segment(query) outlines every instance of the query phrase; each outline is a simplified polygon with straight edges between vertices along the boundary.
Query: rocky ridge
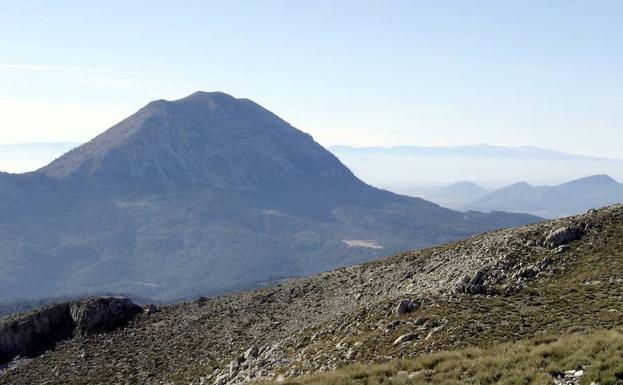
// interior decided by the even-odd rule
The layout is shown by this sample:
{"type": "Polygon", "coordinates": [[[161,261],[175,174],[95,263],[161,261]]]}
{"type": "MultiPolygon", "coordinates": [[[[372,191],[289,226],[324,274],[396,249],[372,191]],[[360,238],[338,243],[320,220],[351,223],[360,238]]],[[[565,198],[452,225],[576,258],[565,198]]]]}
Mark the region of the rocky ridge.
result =
{"type": "Polygon", "coordinates": [[[328,370],[351,363],[375,363],[463,346],[482,346],[494,342],[505,342],[559,330],[577,331],[620,324],[623,319],[621,279],[623,268],[623,206],[613,206],[566,219],[488,233],[443,246],[395,255],[384,260],[328,272],[312,278],[295,280],[276,287],[228,297],[202,298],[183,304],[165,306],[136,318],[126,327],[109,333],[68,340],[35,359],[16,363],[0,376],[0,383],[59,384],[71,381],[75,384],[115,383],[126,384],[238,384],[265,379],[275,380],[328,370]]]}
{"type": "Polygon", "coordinates": [[[0,364],[4,364],[17,357],[33,357],[53,347],[59,342],[74,336],[81,337],[113,330],[124,325],[137,314],[144,310],[126,298],[106,297],[99,297],[59,303],[22,315],[7,317],[0,322],[0,364]]]}

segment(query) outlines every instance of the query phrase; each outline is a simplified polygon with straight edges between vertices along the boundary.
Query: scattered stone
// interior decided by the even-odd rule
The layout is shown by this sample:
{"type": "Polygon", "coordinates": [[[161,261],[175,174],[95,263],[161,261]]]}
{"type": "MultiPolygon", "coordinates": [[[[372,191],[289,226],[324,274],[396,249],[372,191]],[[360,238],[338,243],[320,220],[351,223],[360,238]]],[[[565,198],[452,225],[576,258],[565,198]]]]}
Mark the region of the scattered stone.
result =
{"type": "Polygon", "coordinates": [[[482,271],[478,271],[471,279],[469,276],[464,276],[455,286],[453,292],[456,294],[465,293],[474,295],[481,294],[485,294],[488,292],[488,288],[485,285],[484,274],[482,271]]]}
{"type": "Polygon", "coordinates": [[[251,346],[245,351],[244,356],[243,356],[245,360],[254,359],[252,358],[257,358],[259,354],[259,348],[258,350],[257,346],[251,346]]]}
{"type": "Polygon", "coordinates": [[[415,372],[411,372],[408,376],[409,379],[414,379],[418,376],[420,375],[421,371],[417,371],[415,372]]]}
{"type": "Polygon", "coordinates": [[[345,356],[345,357],[347,360],[351,360],[355,358],[357,354],[356,350],[352,348],[350,348],[347,352],[345,356]]]}
{"type": "Polygon", "coordinates": [[[522,269],[517,272],[517,276],[527,279],[531,279],[537,276],[538,272],[537,268],[535,266],[531,265],[522,269]]]}
{"type": "Polygon", "coordinates": [[[418,334],[414,333],[407,333],[409,334],[404,334],[400,336],[394,341],[393,345],[399,345],[406,342],[412,341],[418,338],[418,334]]]}
{"type": "Polygon", "coordinates": [[[400,321],[398,320],[393,320],[385,326],[384,331],[386,333],[388,333],[397,329],[400,324],[400,321]]]}
{"type": "Polygon", "coordinates": [[[416,302],[409,300],[402,300],[397,306],[395,312],[398,315],[402,315],[418,310],[421,306],[420,302],[416,302]]]}
{"type": "Polygon", "coordinates": [[[558,254],[563,253],[569,249],[571,247],[568,245],[561,245],[552,250],[553,255],[554,254],[558,254]]]}
{"type": "Polygon", "coordinates": [[[541,262],[540,261],[539,268],[540,270],[544,270],[548,268],[553,262],[552,258],[546,256],[541,262]]]}
{"type": "Polygon", "coordinates": [[[148,304],[143,306],[143,309],[146,314],[152,314],[158,312],[159,312],[159,309],[156,305],[152,304],[148,304]]]}
{"type": "Polygon", "coordinates": [[[425,340],[426,340],[430,339],[433,335],[443,329],[444,325],[440,325],[432,329],[426,337],[425,340]]]}

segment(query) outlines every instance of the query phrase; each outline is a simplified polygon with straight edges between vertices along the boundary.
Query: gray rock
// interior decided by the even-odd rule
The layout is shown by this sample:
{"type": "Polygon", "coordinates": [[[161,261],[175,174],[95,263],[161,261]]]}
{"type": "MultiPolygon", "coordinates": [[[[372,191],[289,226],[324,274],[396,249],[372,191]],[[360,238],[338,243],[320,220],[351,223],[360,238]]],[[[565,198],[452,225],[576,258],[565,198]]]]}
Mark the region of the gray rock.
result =
{"type": "Polygon", "coordinates": [[[400,321],[398,320],[392,320],[391,322],[386,325],[384,329],[385,333],[387,333],[396,330],[400,324],[400,321]]]}
{"type": "Polygon", "coordinates": [[[407,333],[409,334],[404,334],[400,336],[394,341],[393,345],[398,345],[407,342],[412,341],[418,338],[418,334],[414,333],[407,333]]]}
{"type": "Polygon", "coordinates": [[[519,271],[517,275],[522,278],[530,279],[535,277],[539,273],[538,272],[535,266],[530,265],[520,270],[519,271]]]}
{"type": "Polygon", "coordinates": [[[256,347],[258,346],[251,346],[245,351],[244,356],[245,360],[254,359],[252,358],[257,358],[259,354],[259,349],[256,347]]]}
{"type": "Polygon", "coordinates": [[[568,250],[570,246],[568,245],[561,245],[552,250],[553,255],[554,254],[558,254],[563,253],[568,250]]]}
{"type": "Polygon", "coordinates": [[[398,315],[402,315],[415,311],[421,307],[421,303],[408,300],[402,300],[397,306],[395,312],[398,315]]]}
{"type": "Polygon", "coordinates": [[[539,269],[542,270],[544,270],[548,268],[553,262],[553,260],[549,257],[545,257],[541,262],[539,265],[539,269]]]}
{"type": "Polygon", "coordinates": [[[470,286],[479,285],[484,285],[484,275],[482,271],[478,271],[473,278],[469,281],[468,285],[470,286]]]}
{"type": "Polygon", "coordinates": [[[347,360],[351,360],[355,358],[357,354],[356,350],[352,348],[350,348],[347,352],[345,356],[345,357],[347,360]]]}
{"type": "Polygon", "coordinates": [[[476,295],[477,294],[482,294],[486,293],[486,287],[485,289],[484,285],[478,284],[474,284],[476,285],[472,285],[467,288],[467,292],[470,294],[476,295]]]}
{"type": "Polygon", "coordinates": [[[487,293],[487,289],[485,286],[484,274],[482,271],[478,271],[471,279],[467,276],[463,277],[457,284],[454,288],[454,293],[459,294],[459,293],[476,294],[483,294],[487,293]]]}
{"type": "Polygon", "coordinates": [[[544,241],[544,245],[549,248],[552,249],[562,245],[567,244],[573,241],[580,239],[582,235],[582,230],[575,226],[566,226],[557,229],[548,234],[544,241]]]}

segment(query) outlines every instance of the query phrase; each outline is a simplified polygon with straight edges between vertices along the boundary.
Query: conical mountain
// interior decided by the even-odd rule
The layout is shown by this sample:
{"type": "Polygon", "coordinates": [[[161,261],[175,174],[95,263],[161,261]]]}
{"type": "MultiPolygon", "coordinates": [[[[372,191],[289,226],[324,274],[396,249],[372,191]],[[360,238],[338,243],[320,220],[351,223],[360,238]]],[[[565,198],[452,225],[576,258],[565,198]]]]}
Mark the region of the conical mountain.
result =
{"type": "Polygon", "coordinates": [[[394,251],[417,248],[454,240],[488,230],[536,221],[534,216],[499,213],[459,213],[418,198],[409,198],[371,187],[354,176],[339,160],[304,133],[252,101],[220,93],[199,92],[177,101],[156,100],[89,142],[73,150],[34,173],[0,176],[0,298],[111,292],[123,292],[164,300],[252,287],[288,277],[305,275],[373,259],[394,251]]]}
{"type": "Polygon", "coordinates": [[[174,101],[157,100],[151,103],[86,144],[75,149],[40,170],[44,174],[57,178],[82,178],[101,183],[139,181],[150,183],[185,183],[240,190],[251,190],[271,186],[311,183],[358,182],[351,172],[330,153],[313,140],[311,136],[298,130],[266,109],[247,99],[238,99],[221,92],[197,92],[187,97],[174,101]]]}

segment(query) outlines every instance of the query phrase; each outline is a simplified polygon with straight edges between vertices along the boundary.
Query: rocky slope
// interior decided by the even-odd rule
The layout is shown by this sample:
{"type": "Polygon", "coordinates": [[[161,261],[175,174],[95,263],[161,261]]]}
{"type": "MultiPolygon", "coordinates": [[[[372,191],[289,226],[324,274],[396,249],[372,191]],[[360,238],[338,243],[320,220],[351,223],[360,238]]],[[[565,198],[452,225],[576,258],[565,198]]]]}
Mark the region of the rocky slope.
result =
{"type": "Polygon", "coordinates": [[[200,92],[175,101],[156,100],[86,144],[79,146],[37,172],[16,175],[0,173],[0,300],[113,292],[168,301],[239,290],[294,276],[302,276],[366,261],[394,252],[448,242],[488,230],[533,222],[540,219],[529,215],[497,213],[462,213],[442,208],[424,200],[397,195],[367,185],[310,137],[254,102],[225,94],[200,92]]]}
{"type": "Polygon", "coordinates": [[[424,250],[398,254],[384,260],[328,272],[312,278],[295,280],[270,289],[219,298],[199,298],[191,302],[160,307],[159,311],[140,314],[126,327],[113,332],[68,340],[37,358],[13,361],[0,377],[1,384],[238,384],[263,379],[277,379],[328,370],[351,363],[376,363],[466,346],[482,346],[564,331],[568,332],[617,326],[623,319],[621,275],[623,271],[623,206],[613,206],[576,217],[483,234],[459,242],[424,250]]]}

